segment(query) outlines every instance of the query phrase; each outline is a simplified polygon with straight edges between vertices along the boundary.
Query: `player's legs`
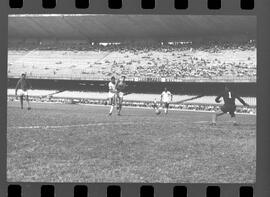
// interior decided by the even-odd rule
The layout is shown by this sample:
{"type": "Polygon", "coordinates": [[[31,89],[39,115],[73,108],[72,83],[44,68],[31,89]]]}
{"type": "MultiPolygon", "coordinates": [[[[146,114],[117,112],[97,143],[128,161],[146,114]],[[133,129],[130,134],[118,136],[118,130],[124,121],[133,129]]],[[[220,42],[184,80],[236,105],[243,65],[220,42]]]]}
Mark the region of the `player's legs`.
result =
{"type": "Polygon", "coordinates": [[[235,114],[232,118],[233,122],[233,125],[236,125],[234,126],[238,125],[237,120],[235,114]]]}
{"type": "Polygon", "coordinates": [[[23,108],[23,103],[24,91],[20,90],[18,90],[19,97],[20,99],[20,104],[22,110],[23,108]]]}
{"type": "Polygon", "coordinates": [[[164,108],[165,114],[168,114],[169,103],[167,102],[164,103],[165,110],[164,108]]]}
{"type": "Polygon", "coordinates": [[[235,112],[236,108],[235,106],[233,107],[232,108],[229,113],[230,113],[231,117],[233,121],[233,125],[236,125],[234,126],[238,125],[236,118],[235,112]]]}
{"type": "Polygon", "coordinates": [[[117,99],[118,99],[118,107],[117,105],[118,112],[118,114],[119,116],[122,108],[123,97],[123,94],[124,93],[120,92],[117,99]]]}
{"type": "Polygon", "coordinates": [[[115,99],[116,107],[118,115],[120,114],[120,99],[118,94],[115,99]]]}
{"type": "Polygon", "coordinates": [[[114,108],[115,102],[116,104],[116,99],[115,95],[111,95],[113,94],[109,95],[109,102],[110,108],[109,115],[113,115],[112,114],[114,108]]]}
{"type": "Polygon", "coordinates": [[[113,97],[111,97],[110,99],[109,97],[109,102],[110,106],[109,115],[111,115],[113,111],[114,105],[113,97]]]}
{"type": "Polygon", "coordinates": [[[219,111],[218,111],[214,113],[212,117],[212,124],[216,124],[217,118],[218,117],[223,115],[226,113],[219,111]]]}
{"type": "Polygon", "coordinates": [[[26,99],[27,105],[27,109],[30,110],[31,108],[29,99],[28,92],[26,92],[26,99]]]}
{"type": "Polygon", "coordinates": [[[220,110],[217,111],[213,114],[212,119],[212,124],[215,125],[217,121],[217,119],[218,117],[223,115],[227,113],[226,110],[226,109],[223,105],[220,109],[220,110]]]}
{"type": "Polygon", "coordinates": [[[20,97],[20,101],[21,109],[23,109],[23,95],[18,96],[20,97]]]}

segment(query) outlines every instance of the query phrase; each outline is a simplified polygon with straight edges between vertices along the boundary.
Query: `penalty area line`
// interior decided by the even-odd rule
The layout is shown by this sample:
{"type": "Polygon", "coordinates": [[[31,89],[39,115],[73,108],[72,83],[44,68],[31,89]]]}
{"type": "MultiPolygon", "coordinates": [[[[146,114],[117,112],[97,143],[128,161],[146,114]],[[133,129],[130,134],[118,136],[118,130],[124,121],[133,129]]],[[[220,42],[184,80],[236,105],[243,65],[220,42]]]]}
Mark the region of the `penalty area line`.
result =
{"type": "MultiPolygon", "coordinates": [[[[211,124],[211,121],[197,121],[192,123],[198,124],[202,124],[207,123],[211,124]]],[[[224,123],[232,123],[232,121],[221,121],[224,123]]]]}
{"type": "Polygon", "coordinates": [[[92,123],[86,124],[70,125],[60,125],[48,126],[44,125],[44,126],[39,125],[33,126],[18,126],[8,127],[8,129],[50,129],[67,128],[80,127],[97,126],[102,126],[119,125],[132,125],[139,124],[141,123],[131,122],[123,122],[121,123],[92,123]]]}

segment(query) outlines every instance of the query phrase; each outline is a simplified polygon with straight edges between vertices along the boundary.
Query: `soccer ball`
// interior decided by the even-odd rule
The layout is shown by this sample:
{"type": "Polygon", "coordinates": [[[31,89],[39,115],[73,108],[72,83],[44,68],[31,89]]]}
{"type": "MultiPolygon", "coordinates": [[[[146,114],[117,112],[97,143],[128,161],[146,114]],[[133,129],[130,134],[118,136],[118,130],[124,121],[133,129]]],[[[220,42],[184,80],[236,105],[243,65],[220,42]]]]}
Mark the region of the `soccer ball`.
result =
{"type": "Polygon", "coordinates": [[[161,112],[161,110],[157,109],[155,111],[156,115],[159,115],[161,112]]]}

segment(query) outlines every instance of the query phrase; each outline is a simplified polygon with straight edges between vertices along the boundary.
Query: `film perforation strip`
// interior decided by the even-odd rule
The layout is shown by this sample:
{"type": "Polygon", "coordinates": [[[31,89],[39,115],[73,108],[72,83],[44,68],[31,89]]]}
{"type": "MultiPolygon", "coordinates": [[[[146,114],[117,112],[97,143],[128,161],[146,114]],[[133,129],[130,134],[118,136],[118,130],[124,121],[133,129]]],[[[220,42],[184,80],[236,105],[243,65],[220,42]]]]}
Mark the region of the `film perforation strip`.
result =
{"type": "Polygon", "coordinates": [[[88,190],[87,186],[83,185],[76,185],[74,188],[74,197],[87,197],[88,195],[88,190]]]}
{"type": "Polygon", "coordinates": [[[208,9],[220,9],[221,7],[221,0],[209,0],[207,1],[208,9]]]}
{"type": "Polygon", "coordinates": [[[107,189],[107,197],[121,197],[121,187],[116,185],[110,185],[112,186],[108,186],[107,189]]]}
{"type": "MultiPolygon", "coordinates": [[[[73,189],[73,197],[92,197],[91,190],[86,185],[76,185],[73,189]]],[[[218,186],[209,186],[205,188],[205,192],[202,196],[212,197],[219,196],[223,196],[222,188],[218,186]]],[[[149,185],[145,185],[140,187],[139,192],[137,196],[154,197],[156,193],[155,187],[149,185]]],[[[40,187],[40,196],[44,197],[47,196],[56,196],[55,194],[57,187],[53,185],[45,185],[40,187]]],[[[8,196],[13,196],[24,197],[24,188],[19,185],[10,185],[8,188],[8,196]]],[[[176,186],[172,188],[172,196],[179,197],[185,197],[189,196],[189,188],[182,186],[176,186]]],[[[120,186],[116,185],[109,185],[106,192],[107,197],[115,197],[122,196],[122,191],[120,186]]],[[[222,4],[225,0],[205,0],[208,9],[215,10],[222,9],[222,4]]],[[[238,197],[253,197],[253,188],[250,186],[243,186],[239,188],[238,197]]],[[[244,10],[250,10],[254,9],[254,0],[236,0],[239,1],[239,7],[244,10]]],[[[74,0],[74,6],[79,9],[88,9],[91,5],[91,0],[74,0]]],[[[107,4],[110,9],[122,9],[124,0],[107,0],[107,4]]],[[[177,9],[188,9],[189,4],[189,0],[174,0],[174,8],[177,9]]],[[[58,0],[42,0],[42,7],[46,9],[52,9],[57,7],[58,0]]],[[[137,0],[141,2],[141,7],[144,9],[155,9],[155,0],[137,0]]],[[[9,4],[11,8],[23,8],[24,0],[9,0],[9,4]]]]}
{"type": "Polygon", "coordinates": [[[54,197],[55,195],[55,187],[52,185],[42,185],[41,188],[41,197],[54,197]]]}
{"type": "Polygon", "coordinates": [[[155,0],[141,0],[141,7],[144,9],[154,9],[155,7],[155,0]]]}
{"type": "Polygon", "coordinates": [[[22,8],[23,6],[23,0],[10,0],[9,3],[10,8],[22,8]]]}
{"type": "Polygon", "coordinates": [[[121,9],[122,7],[122,0],[108,0],[108,5],[110,9],[121,9]]]}
{"type": "MultiPolygon", "coordinates": [[[[90,191],[86,185],[76,185],[73,189],[73,197],[92,197],[90,196],[96,197],[90,193],[92,192],[90,191]]],[[[221,197],[226,195],[222,192],[222,187],[218,186],[207,186],[206,189],[205,194],[202,194],[202,197],[221,197]]],[[[108,185],[107,188],[106,197],[125,197],[122,193],[121,187],[118,185],[108,185]]],[[[142,185],[139,189],[139,197],[154,197],[156,192],[155,193],[155,188],[151,185],[142,185]]],[[[8,188],[8,197],[25,197],[23,192],[23,188],[19,185],[9,185],[8,188]]],[[[55,197],[55,186],[51,185],[42,185],[40,189],[40,197],[55,197]]],[[[174,186],[171,193],[173,197],[187,197],[189,196],[189,192],[186,186],[174,186]]],[[[253,197],[253,187],[249,186],[241,186],[239,189],[239,194],[236,196],[241,197],[253,197]]]]}
{"type": "Polygon", "coordinates": [[[187,192],[187,187],[183,186],[175,186],[173,190],[173,195],[174,197],[179,196],[187,197],[188,193],[187,192]]]}
{"type": "Polygon", "coordinates": [[[241,8],[246,10],[250,10],[254,9],[255,4],[254,0],[241,0],[241,8]]]}
{"type": "Polygon", "coordinates": [[[212,197],[220,197],[220,187],[216,186],[208,186],[206,192],[206,196],[209,197],[207,196],[212,197]]]}
{"type": "Polygon", "coordinates": [[[145,186],[141,186],[140,191],[140,197],[154,197],[154,193],[155,195],[154,191],[154,187],[150,185],[143,185],[145,186]]]}
{"type": "Polygon", "coordinates": [[[188,7],[188,0],[174,0],[174,5],[175,9],[187,9],[188,7]]]}
{"type": "Polygon", "coordinates": [[[42,0],[42,4],[43,8],[48,9],[52,9],[56,7],[56,0],[42,0]]]}
{"type": "MultiPolygon", "coordinates": [[[[213,10],[221,9],[222,7],[222,0],[206,0],[207,5],[208,9],[213,10]]],[[[253,0],[239,0],[241,9],[246,10],[250,10],[254,9],[255,4],[253,0]]],[[[74,0],[75,2],[74,4],[76,8],[81,9],[85,9],[89,8],[90,4],[90,0],[74,0]]],[[[123,0],[108,0],[108,7],[111,9],[121,9],[123,4],[123,0]]],[[[188,0],[174,0],[174,8],[177,9],[188,9],[188,0]]],[[[155,7],[155,0],[141,0],[141,8],[144,9],[154,9],[155,7]]],[[[42,0],[42,7],[46,9],[52,9],[56,7],[57,5],[57,1],[55,0],[42,0]]],[[[10,9],[11,8],[23,8],[23,0],[9,0],[10,9]]]]}
{"type": "Polygon", "coordinates": [[[75,3],[76,8],[81,9],[87,9],[89,6],[89,0],[76,0],[75,3]]]}

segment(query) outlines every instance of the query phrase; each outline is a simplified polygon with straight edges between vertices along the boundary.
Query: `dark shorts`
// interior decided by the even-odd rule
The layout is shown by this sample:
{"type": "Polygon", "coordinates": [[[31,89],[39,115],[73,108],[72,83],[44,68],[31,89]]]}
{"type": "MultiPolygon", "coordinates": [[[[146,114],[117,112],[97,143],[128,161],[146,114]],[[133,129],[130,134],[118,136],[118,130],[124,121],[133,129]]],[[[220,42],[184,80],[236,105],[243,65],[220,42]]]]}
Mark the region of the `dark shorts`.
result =
{"type": "Polygon", "coordinates": [[[235,117],[236,106],[234,105],[224,105],[220,108],[221,110],[221,111],[225,113],[228,113],[232,116],[230,117],[235,117]]]}
{"type": "Polygon", "coordinates": [[[169,108],[169,103],[168,102],[164,102],[164,106],[165,108],[169,108]]]}

